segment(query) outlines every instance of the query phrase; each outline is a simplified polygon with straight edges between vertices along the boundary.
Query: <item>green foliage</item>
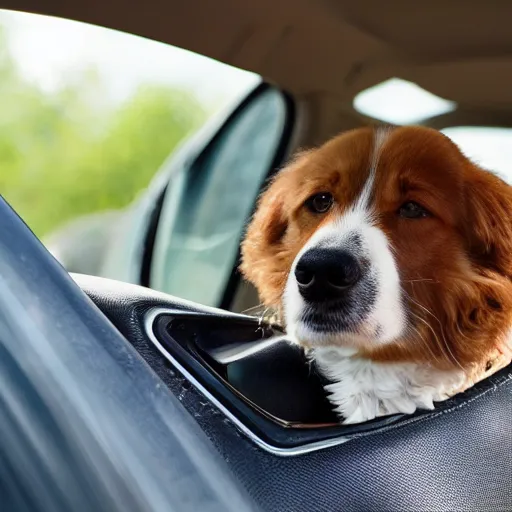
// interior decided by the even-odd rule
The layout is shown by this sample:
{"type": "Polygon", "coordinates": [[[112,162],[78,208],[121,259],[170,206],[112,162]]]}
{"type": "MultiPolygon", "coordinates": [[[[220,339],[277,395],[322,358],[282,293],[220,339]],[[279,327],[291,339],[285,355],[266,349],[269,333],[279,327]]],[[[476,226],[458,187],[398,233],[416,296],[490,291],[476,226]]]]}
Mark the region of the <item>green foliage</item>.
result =
{"type": "Polygon", "coordinates": [[[184,91],[162,86],[150,85],[142,87],[128,100],[117,108],[111,108],[105,102],[100,80],[94,70],[88,70],[68,83],[65,89],[52,95],[43,92],[21,76],[10,56],[4,39],[0,34],[0,191],[38,236],[43,236],[64,222],[78,215],[125,206],[131,202],[140,190],[146,186],[159,167],[183,137],[196,129],[205,120],[205,112],[196,100],[184,91]]]}

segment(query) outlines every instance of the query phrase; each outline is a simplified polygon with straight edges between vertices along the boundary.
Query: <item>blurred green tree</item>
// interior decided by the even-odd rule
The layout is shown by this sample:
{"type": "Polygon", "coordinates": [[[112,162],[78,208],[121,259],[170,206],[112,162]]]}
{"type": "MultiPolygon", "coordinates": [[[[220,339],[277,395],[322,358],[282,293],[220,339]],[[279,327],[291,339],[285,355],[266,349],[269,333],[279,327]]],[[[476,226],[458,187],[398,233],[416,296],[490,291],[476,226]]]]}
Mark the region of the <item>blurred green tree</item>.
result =
{"type": "Polygon", "coordinates": [[[113,107],[106,102],[102,83],[95,70],[87,70],[76,76],[59,93],[47,94],[22,76],[10,55],[4,32],[0,29],[0,160],[0,191],[38,236],[43,236],[70,219],[79,215],[104,210],[120,208],[130,203],[151,178],[181,139],[199,127],[206,117],[206,112],[193,96],[182,90],[150,84],[139,88],[133,96],[119,106],[113,107]]]}

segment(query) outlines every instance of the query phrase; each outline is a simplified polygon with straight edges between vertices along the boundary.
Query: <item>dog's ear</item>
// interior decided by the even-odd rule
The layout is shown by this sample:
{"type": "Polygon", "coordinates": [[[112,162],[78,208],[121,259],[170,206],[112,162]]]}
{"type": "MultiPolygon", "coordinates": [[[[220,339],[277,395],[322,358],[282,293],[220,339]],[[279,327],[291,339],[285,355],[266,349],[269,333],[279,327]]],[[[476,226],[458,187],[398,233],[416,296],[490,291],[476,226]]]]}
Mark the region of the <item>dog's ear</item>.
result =
{"type": "Polygon", "coordinates": [[[258,291],[260,298],[265,305],[274,307],[279,306],[287,275],[283,270],[287,266],[282,262],[286,254],[284,241],[288,227],[288,220],[285,207],[285,186],[281,178],[282,174],[278,176],[261,196],[258,202],[256,211],[247,229],[246,235],[242,243],[241,250],[242,259],[240,270],[245,279],[252,283],[258,291]]]}
{"type": "MultiPolygon", "coordinates": [[[[307,160],[310,154],[310,150],[303,150],[297,152],[284,169],[279,172],[259,198],[254,216],[248,226],[242,246],[242,254],[244,262],[250,262],[254,249],[257,253],[261,249],[276,247],[284,238],[288,228],[288,219],[286,214],[285,201],[286,196],[289,192],[290,180],[290,175],[296,168],[307,160]]],[[[247,265],[243,262],[241,269],[245,274],[247,265]]]]}
{"type": "Polygon", "coordinates": [[[285,215],[284,208],[284,201],[283,192],[278,183],[274,182],[261,196],[254,216],[247,230],[247,239],[260,239],[266,245],[274,245],[282,240],[286,232],[288,225],[288,221],[285,215]]]}
{"type": "Polygon", "coordinates": [[[274,253],[274,248],[280,244],[286,233],[288,222],[284,209],[284,192],[278,176],[261,195],[258,201],[255,213],[249,224],[241,247],[242,257],[241,271],[246,278],[258,287],[258,280],[255,275],[262,263],[274,253]]]}
{"type": "Polygon", "coordinates": [[[278,306],[281,301],[289,269],[294,257],[287,236],[290,230],[290,213],[294,198],[291,191],[295,181],[293,171],[309,159],[309,151],[303,151],[296,154],[286,167],[279,172],[260,197],[253,217],[248,226],[241,248],[242,261],[240,267],[241,274],[256,287],[263,302],[268,306],[278,306]]]}
{"type": "Polygon", "coordinates": [[[512,187],[497,176],[489,172],[475,167],[465,185],[466,189],[466,206],[469,218],[465,222],[468,228],[469,250],[476,263],[482,267],[497,272],[507,278],[512,278],[512,187]]]}

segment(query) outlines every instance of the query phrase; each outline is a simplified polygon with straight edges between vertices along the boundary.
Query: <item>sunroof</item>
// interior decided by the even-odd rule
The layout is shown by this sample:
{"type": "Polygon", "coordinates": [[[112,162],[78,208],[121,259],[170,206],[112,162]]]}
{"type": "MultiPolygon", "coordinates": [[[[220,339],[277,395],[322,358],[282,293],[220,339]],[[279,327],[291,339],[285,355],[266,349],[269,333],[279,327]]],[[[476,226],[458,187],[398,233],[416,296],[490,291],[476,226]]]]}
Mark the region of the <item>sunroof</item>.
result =
{"type": "Polygon", "coordinates": [[[446,100],[427,91],[414,83],[397,78],[393,78],[367,89],[358,94],[354,100],[354,108],[361,113],[370,117],[394,124],[401,125],[418,123],[426,119],[455,110],[458,105],[454,102],[446,100]]]}

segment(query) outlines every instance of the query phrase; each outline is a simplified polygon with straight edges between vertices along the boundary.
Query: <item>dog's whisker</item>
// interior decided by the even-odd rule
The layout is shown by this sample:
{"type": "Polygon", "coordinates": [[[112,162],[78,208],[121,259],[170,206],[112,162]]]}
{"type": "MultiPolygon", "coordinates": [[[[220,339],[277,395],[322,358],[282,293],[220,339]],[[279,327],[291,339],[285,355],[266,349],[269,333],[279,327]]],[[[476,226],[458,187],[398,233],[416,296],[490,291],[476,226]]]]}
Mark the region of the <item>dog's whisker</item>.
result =
{"type": "Polygon", "coordinates": [[[246,314],[253,317],[257,318],[260,326],[264,323],[279,325],[282,323],[282,320],[279,308],[267,306],[260,304],[242,311],[242,314],[246,314]]]}
{"type": "MultiPolygon", "coordinates": [[[[447,340],[444,333],[443,325],[439,318],[435,315],[427,308],[415,300],[406,292],[404,292],[407,296],[411,302],[431,316],[436,320],[440,327],[440,330],[443,341],[443,344],[439,346],[442,347],[444,352],[449,359],[454,363],[464,372],[467,370],[463,367],[460,363],[456,357],[453,353],[447,340]]],[[[426,321],[426,324],[430,327],[433,334],[437,337],[432,327],[426,321]]]]}
{"type": "Polygon", "coordinates": [[[242,311],[241,313],[244,314],[249,314],[249,313],[258,311],[265,308],[265,305],[263,304],[258,304],[258,305],[251,307],[242,311]]]}
{"type": "Polygon", "coordinates": [[[456,327],[458,331],[461,336],[462,337],[469,341],[471,341],[469,337],[463,333],[462,329],[461,329],[459,324],[457,322],[456,327]]]}
{"type": "MultiPolygon", "coordinates": [[[[409,327],[414,330],[417,334],[423,346],[425,346],[428,351],[432,357],[436,362],[439,362],[439,359],[432,349],[429,342],[428,341],[419,330],[414,325],[410,325],[409,327]]],[[[417,317],[418,319],[423,320],[417,316],[415,313],[411,312],[413,316],[417,317]]]]}
{"type": "MultiPolygon", "coordinates": [[[[410,313],[421,322],[431,331],[438,346],[442,352],[444,352],[444,348],[435,332],[428,322],[420,316],[413,312],[410,313]]],[[[429,342],[422,336],[418,329],[413,326],[410,326],[420,335],[420,339],[423,341],[424,345],[434,359],[435,361],[439,362],[439,359],[432,349],[429,342]]]]}

